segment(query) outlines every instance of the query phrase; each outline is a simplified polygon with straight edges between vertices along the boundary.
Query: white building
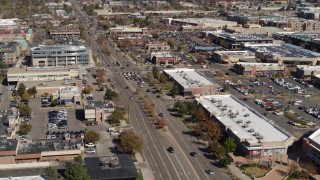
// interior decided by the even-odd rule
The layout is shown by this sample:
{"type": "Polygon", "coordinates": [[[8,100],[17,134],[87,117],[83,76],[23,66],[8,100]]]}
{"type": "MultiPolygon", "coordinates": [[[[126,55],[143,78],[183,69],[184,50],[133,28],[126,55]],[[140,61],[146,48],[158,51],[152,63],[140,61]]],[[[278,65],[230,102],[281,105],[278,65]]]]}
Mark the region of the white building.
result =
{"type": "Polygon", "coordinates": [[[0,30],[11,29],[18,29],[19,25],[18,27],[17,20],[19,19],[14,18],[16,19],[0,19],[0,30]]]}
{"type": "Polygon", "coordinates": [[[224,128],[226,132],[229,136],[233,137],[235,141],[245,154],[253,156],[281,156],[281,154],[286,154],[287,148],[293,143],[294,137],[290,134],[278,126],[274,124],[271,120],[266,119],[263,115],[250,108],[240,100],[230,95],[213,95],[209,96],[202,96],[196,100],[201,104],[201,105],[211,116],[212,120],[216,121],[224,128]]]}

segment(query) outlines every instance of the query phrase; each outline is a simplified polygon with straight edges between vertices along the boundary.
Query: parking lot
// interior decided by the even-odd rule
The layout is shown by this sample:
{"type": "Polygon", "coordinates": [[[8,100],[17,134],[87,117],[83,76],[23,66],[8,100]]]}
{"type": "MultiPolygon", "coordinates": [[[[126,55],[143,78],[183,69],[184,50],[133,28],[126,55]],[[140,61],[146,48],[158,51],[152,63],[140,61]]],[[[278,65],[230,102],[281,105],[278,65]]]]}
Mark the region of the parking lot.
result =
{"type": "Polygon", "coordinates": [[[77,109],[61,107],[53,107],[41,108],[40,97],[35,97],[37,98],[31,99],[30,98],[29,105],[32,109],[32,114],[31,118],[32,130],[30,134],[31,139],[37,139],[46,138],[46,135],[47,131],[71,131],[84,130],[85,126],[81,123],[79,118],[77,114],[83,110],[81,109],[77,109]],[[57,129],[59,128],[52,129],[48,129],[48,112],[51,110],[63,110],[61,109],[66,109],[68,114],[68,125],[67,129],[57,129]]]}
{"type": "MultiPolygon", "coordinates": [[[[247,77],[240,76],[232,72],[227,70],[230,75],[228,79],[237,81],[239,80],[246,86],[250,87],[251,91],[257,93],[245,95],[237,90],[231,87],[227,90],[229,92],[245,102],[248,105],[262,114],[266,116],[276,124],[283,128],[292,134],[296,137],[298,137],[308,131],[313,130],[320,126],[320,120],[314,116],[306,113],[304,108],[315,107],[320,107],[319,101],[319,97],[317,95],[318,89],[312,87],[308,87],[304,94],[300,94],[295,91],[283,86],[279,85],[267,77],[263,77],[259,78],[261,85],[255,85],[254,81],[250,82],[251,78],[247,77]],[[318,126],[314,128],[298,128],[293,125],[288,123],[291,120],[283,115],[276,115],[274,110],[270,110],[254,102],[255,99],[268,99],[270,98],[278,103],[283,106],[283,110],[287,110],[296,114],[296,116],[301,118],[307,122],[313,122],[318,126]],[[278,91],[286,95],[272,94],[272,88],[274,91],[278,91]],[[294,105],[295,100],[296,101],[301,102],[294,105]],[[306,94],[309,95],[311,96],[306,96],[306,94]]],[[[205,72],[203,75],[220,85],[222,88],[225,80],[216,78],[209,72],[205,72]]],[[[293,85],[293,87],[298,86],[302,89],[307,87],[292,79],[288,78],[283,78],[285,82],[293,85]]]]}

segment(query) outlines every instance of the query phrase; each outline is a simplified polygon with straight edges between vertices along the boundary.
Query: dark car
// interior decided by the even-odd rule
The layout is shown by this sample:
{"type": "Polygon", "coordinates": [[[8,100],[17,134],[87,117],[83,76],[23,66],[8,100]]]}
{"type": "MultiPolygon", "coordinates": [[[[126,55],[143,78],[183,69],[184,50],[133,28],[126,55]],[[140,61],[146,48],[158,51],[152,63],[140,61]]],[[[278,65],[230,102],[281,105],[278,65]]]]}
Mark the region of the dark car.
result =
{"type": "Polygon", "coordinates": [[[163,113],[159,113],[159,115],[160,117],[164,117],[164,114],[163,113]]]}
{"type": "Polygon", "coordinates": [[[175,151],[176,150],[172,147],[170,147],[167,149],[170,153],[174,153],[175,151]]]}
{"type": "Polygon", "coordinates": [[[194,157],[198,156],[197,155],[197,153],[195,152],[191,152],[190,155],[194,157]]]}

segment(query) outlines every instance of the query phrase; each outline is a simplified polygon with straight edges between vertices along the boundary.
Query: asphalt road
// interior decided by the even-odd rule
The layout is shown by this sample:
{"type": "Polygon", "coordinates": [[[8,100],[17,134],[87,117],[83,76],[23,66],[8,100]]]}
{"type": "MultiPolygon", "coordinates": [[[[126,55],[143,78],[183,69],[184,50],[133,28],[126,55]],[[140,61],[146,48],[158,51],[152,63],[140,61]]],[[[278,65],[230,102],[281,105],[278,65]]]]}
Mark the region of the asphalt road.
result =
{"type": "MultiPolygon", "coordinates": [[[[156,179],[177,179],[181,180],[188,179],[200,179],[197,174],[197,172],[192,171],[192,165],[188,164],[185,159],[182,151],[178,151],[175,153],[168,153],[167,148],[173,144],[171,140],[164,135],[161,131],[156,129],[148,120],[144,112],[142,107],[137,100],[135,100],[130,102],[130,116],[133,123],[134,128],[136,132],[140,132],[143,144],[143,153],[150,165],[154,174],[156,179]]],[[[117,88],[121,97],[120,101],[124,101],[124,103],[128,104],[129,96],[132,96],[132,90],[125,90],[126,82],[122,79],[122,75],[119,71],[119,67],[114,67],[112,62],[118,61],[122,66],[122,61],[128,61],[123,56],[119,56],[116,50],[109,46],[109,49],[111,53],[111,56],[107,58],[104,54],[98,53],[100,59],[102,59],[105,64],[110,66],[111,68],[107,69],[108,78],[112,80],[114,84],[117,88]]],[[[101,48],[97,44],[93,36],[89,36],[90,40],[90,45],[96,49],[101,53],[101,48]]],[[[86,30],[91,29],[84,24],[86,30]]],[[[79,6],[77,3],[76,7],[79,12],[79,6]]],[[[203,169],[202,173],[205,171],[203,169]]]]}

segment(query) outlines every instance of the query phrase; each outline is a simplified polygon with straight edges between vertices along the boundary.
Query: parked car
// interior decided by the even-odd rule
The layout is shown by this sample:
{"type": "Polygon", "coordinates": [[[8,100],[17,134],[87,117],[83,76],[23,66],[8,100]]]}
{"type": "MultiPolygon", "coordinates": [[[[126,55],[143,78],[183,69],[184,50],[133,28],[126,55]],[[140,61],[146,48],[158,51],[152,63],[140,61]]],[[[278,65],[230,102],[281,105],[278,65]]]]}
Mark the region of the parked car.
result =
{"type": "Polygon", "coordinates": [[[197,153],[195,152],[191,152],[190,155],[194,157],[198,156],[197,155],[197,153]]]}
{"type": "Polygon", "coordinates": [[[85,150],[85,153],[87,154],[91,154],[96,152],[96,150],[94,149],[89,149],[85,150]]]}
{"type": "Polygon", "coordinates": [[[89,148],[95,147],[97,146],[93,143],[88,143],[84,145],[86,146],[84,147],[89,148]]]}

